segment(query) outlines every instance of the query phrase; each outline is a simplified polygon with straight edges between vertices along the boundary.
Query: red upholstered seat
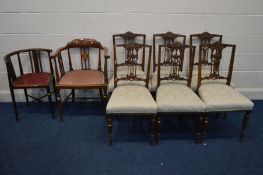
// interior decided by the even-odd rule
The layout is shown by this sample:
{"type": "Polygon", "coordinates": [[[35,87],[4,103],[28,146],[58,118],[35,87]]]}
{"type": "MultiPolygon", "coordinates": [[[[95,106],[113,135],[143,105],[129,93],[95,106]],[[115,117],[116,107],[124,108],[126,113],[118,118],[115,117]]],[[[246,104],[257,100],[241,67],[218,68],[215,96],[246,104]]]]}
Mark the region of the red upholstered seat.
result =
{"type": "Polygon", "coordinates": [[[52,75],[49,73],[40,72],[38,73],[30,73],[24,74],[16,79],[13,84],[15,88],[30,87],[37,87],[48,86],[52,78],[52,75]]]}

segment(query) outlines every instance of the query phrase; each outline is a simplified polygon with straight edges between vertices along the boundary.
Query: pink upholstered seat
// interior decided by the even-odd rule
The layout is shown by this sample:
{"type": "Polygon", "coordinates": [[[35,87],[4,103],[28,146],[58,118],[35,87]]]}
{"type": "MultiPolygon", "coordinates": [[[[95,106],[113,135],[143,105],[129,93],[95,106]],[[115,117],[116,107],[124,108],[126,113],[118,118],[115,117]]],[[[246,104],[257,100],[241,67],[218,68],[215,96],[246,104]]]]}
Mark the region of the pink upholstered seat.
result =
{"type": "Polygon", "coordinates": [[[49,73],[41,72],[37,72],[39,73],[28,73],[24,74],[19,77],[13,82],[14,88],[32,87],[44,87],[48,86],[52,78],[52,75],[49,73]]]}
{"type": "Polygon", "coordinates": [[[76,70],[68,72],[67,72],[61,79],[58,84],[58,86],[62,86],[81,87],[88,87],[101,86],[105,85],[106,87],[106,83],[105,81],[103,72],[102,72],[95,70],[76,70]]]}

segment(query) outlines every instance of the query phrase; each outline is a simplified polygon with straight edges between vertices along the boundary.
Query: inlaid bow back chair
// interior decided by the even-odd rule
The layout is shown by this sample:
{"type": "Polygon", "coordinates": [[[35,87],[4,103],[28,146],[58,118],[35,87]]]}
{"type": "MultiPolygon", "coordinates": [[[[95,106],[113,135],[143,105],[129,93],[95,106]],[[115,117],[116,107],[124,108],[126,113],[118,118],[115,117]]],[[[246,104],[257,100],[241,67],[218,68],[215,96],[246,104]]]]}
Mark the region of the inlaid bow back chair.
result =
{"type": "Polygon", "coordinates": [[[188,115],[195,116],[198,120],[204,114],[206,106],[198,96],[191,88],[191,82],[194,59],[195,50],[195,46],[185,45],[177,42],[173,44],[159,45],[158,58],[157,90],[156,94],[156,98],[158,115],[157,124],[158,124],[157,129],[159,134],[160,117],[166,115],[173,117],[188,115]],[[189,60],[188,68],[185,66],[182,67],[182,62],[184,61],[186,53],[189,53],[189,60]],[[169,58],[168,56],[165,62],[161,62],[161,54],[164,52],[168,52],[169,58]],[[170,71],[168,75],[161,76],[162,69],[166,69],[170,71]],[[189,75],[184,74],[185,70],[189,70],[189,75]]]}
{"type": "MultiPolygon", "coordinates": [[[[191,34],[190,37],[190,45],[195,45],[197,48],[197,52],[196,57],[194,63],[193,73],[192,80],[192,89],[196,91],[197,90],[198,76],[198,70],[199,58],[197,57],[201,57],[202,69],[202,74],[207,75],[209,74],[209,65],[210,67],[208,60],[208,51],[206,48],[202,48],[205,50],[200,51],[199,48],[200,45],[207,44],[211,44],[216,42],[221,43],[222,43],[222,40],[223,36],[219,34],[212,34],[208,32],[202,32],[204,33],[195,34],[191,34]],[[199,54],[200,53],[202,54],[199,54]]],[[[214,83],[225,83],[225,81],[223,80],[218,80],[212,81],[212,80],[209,82],[214,83]]]]}
{"type": "Polygon", "coordinates": [[[4,57],[7,69],[9,84],[13,105],[16,117],[16,121],[19,121],[20,119],[17,108],[16,100],[14,90],[23,88],[27,104],[29,105],[30,101],[29,98],[34,100],[30,102],[41,101],[43,97],[48,97],[49,105],[50,109],[52,113],[52,117],[54,118],[54,113],[52,105],[52,101],[50,88],[53,79],[54,84],[54,79],[52,73],[52,69],[50,72],[50,54],[53,50],[41,48],[31,48],[29,49],[25,49],[12,52],[8,54],[4,57]],[[47,94],[40,97],[33,97],[32,93],[28,93],[28,89],[36,89],[39,88],[46,88],[47,94]]]}
{"type": "Polygon", "coordinates": [[[206,115],[202,120],[203,125],[203,129],[202,140],[204,138],[208,124],[208,120],[209,114],[221,112],[233,112],[237,111],[241,112],[243,111],[245,112],[241,129],[240,138],[241,142],[248,124],[249,115],[252,111],[253,107],[253,102],[244,96],[240,94],[237,90],[230,86],[232,77],[233,68],[235,52],[236,45],[225,44],[215,43],[213,44],[205,44],[200,46],[199,50],[206,50],[208,54],[207,59],[210,66],[209,74],[202,74],[202,59],[203,58],[199,57],[198,76],[198,93],[200,97],[206,105],[206,115]],[[227,75],[224,75],[224,72],[221,70],[225,70],[222,65],[222,62],[229,64],[227,75]],[[227,83],[205,83],[210,80],[223,80],[227,83]]]}
{"type": "MultiPolygon", "coordinates": [[[[146,41],[146,35],[144,34],[138,34],[128,31],[128,32],[121,34],[117,34],[113,35],[113,60],[113,64],[114,66],[118,64],[123,62],[126,58],[127,50],[123,47],[116,47],[117,45],[126,44],[131,44],[136,43],[145,45],[146,41]]],[[[145,58],[146,54],[145,52],[145,48],[141,49],[139,54],[142,55],[142,59],[137,64],[136,68],[136,72],[137,76],[145,78],[146,77],[145,66],[145,58]]],[[[122,77],[122,76],[127,74],[127,71],[129,71],[128,66],[118,66],[113,68],[117,70],[116,73],[117,77],[122,77]]],[[[138,81],[132,81],[120,80],[122,81],[118,81],[117,85],[134,84],[139,84],[143,86],[145,86],[146,85],[142,82],[138,81]]],[[[109,82],[108,87],[108,92],[110,93],[113,91],[114,87],[114,77],[113,75],[109,82]]]]}
{"type": "Polygon", "coordinates": [[[109,140],[110,146],[112,143],[112,127],[113,123],[112,121],[114,115],[120,117],[128,115],[129,116],[149,116],[151,125],[151,143],[155,142],[156,130],[156,119],[157,107],[156,103],[148,89],[149,76],[151,56],[151,46],[142,44],[135,44],[137,43],[130,44],[126,44],[114,45],[114,47],[121,47],[125,49],[126,56],[124,61],[122,63],[118,63],[114,59],[114,85],[115,87],[109,100],[106,109],[106,117],[109,135],[109,140]],[[146,48],[149,51],[147,69],[147,75],[143,77],[138,75],[138,69],[140,70],[138,66],[140,61],[144,59],[142,54],[139,54],[141,50],[145,50],[146,48]],[[121,67],[128,67],[126,73],[121,76],[117,76],[117,70],[121,67]],[[121,86],[117,86],[118,82],[123,81],[132,82],[143,82],[144,86],[140,84],[134,83],[129,83],[121,86]]]}
{"type": "MultiPolygon", "coordinates": [[[[170,32],[165,32],[167,33],[163,33],[155,34],[153,36],[153,73],[151,81],[151,92],[154,93],[156,92],[157,86],[157,73],[156,69],[158,68],[158,58],[157,60],[158,54],[158,47],[159,45],[172,44],[176,42],[178,42],[184,44],[185,44],[186,40],[186,35],[177,34],[170,32]]],[[[169,51],[167,50],[166,50],[162,53],[162,57],[161,62],[164,62],[168,56],[169,51]]],[[[168,69],[164,69],[168,67],[165,66],[162,68],[161,75],[169,75],[169,67],[168,69]]],[[[184,63],[183,61],[180,69],[182,70],[182,68],[184,63]]],[[[167,47],[166,49],[168,49],[167,47]]]]}
{"type": "Polygon", "coordinates": [[[102,100],[107,100],[107,85],[108,81],[107,74],[107,60],[109,57],[107,54],[107,48],[102,46],[101,43],[93,39],[85,38],[80,39],[75,39],[71,41],[65,46],[58,49],[52,56],[52,64],[55,73],[56,81],[56,86],[58,106],[60,114],[60,120],[63,121],[63,105],[64,101],[71,99],[73,103],[76,99],[80,99],[84,100],[94,98],[92,97],[75,97],[75,90],[80,89],[98,89],[102,100]],[[63,102],[60,92],[62,89],[67,90],[71,90],[71,92],[66,96],[63,102]]]}

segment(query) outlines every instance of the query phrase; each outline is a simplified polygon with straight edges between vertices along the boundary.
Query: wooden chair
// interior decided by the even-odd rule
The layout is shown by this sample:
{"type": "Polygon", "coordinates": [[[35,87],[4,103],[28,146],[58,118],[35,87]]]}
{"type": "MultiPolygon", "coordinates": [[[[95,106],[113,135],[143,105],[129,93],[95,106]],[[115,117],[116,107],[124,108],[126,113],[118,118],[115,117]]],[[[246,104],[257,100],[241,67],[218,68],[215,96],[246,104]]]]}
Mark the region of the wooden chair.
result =
{"type": "Polygon", "coordinates": [[[210,66],[209,75],[202,74],[202,64],[203,62],[201,57],[199,57],[198,74],[198,93],[200,97],[206,105],[206,115],[202,119],[203,127],[202,141],[203,141],[205,136],[208,125],[208,117],[212,115],[209,115],[215,113],[220,113],[240,111],[244,111],[245,113],[241,130],[240,137],[241,142],[248,124],[249,115],[252,111],[253,107],[253,102],[241,94],[236,90],[230,86],[231,84],[234,60],[236,46],[234,45],[218,43],[213,44],[208,44],[200,45],[199,50],[206,50],[208,54],[207,55],[207,62],[210,66]],[[227,75],[222,74],[220,68],[220,64],[224,58],[225,61],[229,61],[229,66],[227,75]],[[211,83],[210,79],[211,80],[224,80],[225,84],[221,83],[211,83]]]}
{"type": "MultiPolygon", "coordinates": [[[[101,43],[93,39],[83,38],[80,39],[75,39],[70,42],[65,46],[58,49],[52,56],[52,63],[56,78],[56,84],[57,98],[60,115],[60,120],[63,121],[63,103],[60,91],[64,89],[68,89],[72,92],[66,96],[65,101],[71,98],[73,103],[76,99],[75,95],[75,89],[98,89],[100,93],[100,99],[107,101],[107,85],[108,81],[107,74],[107,61],[109,57],[107,54],[107,48],[102,46],[101,43]],[[103,59],[101,58],[104,51],[104,62],[103,69],[102,67],[103,59]],[[95,65],[97,66],[92,66],[92,60],[95,65]],[[80,65],[79,63],[77,60],[80,60],[80,65]],[[95,57],[97,59],[91,59],[95,57]]],[[[79,97],[77,99],[89,99],[92,97],[79,97]]]]}
{"type": "Polygon", "coordinates": [[[114,45],[114,47],[121,47],[125,49],[126,56],[125,60],[121,63],[117,63],[116,56],[114,62],[114,89],[106,107],[106,117],[109,135],[109,144],[112,145],[112,124],[113,126],[112,117],[115,116],[122,116],[126,115],[135,116],[150,116],[151,126],[151,143],[155,142],[156,130],[156,117],[157,107],[155,102],[148,89],[149,76],[151,56],[151,46],[142,44],[135,44],[137,43],[130,44],[126,44],[114,45]],[[145,50],[146,48],[149,49],[149,54],[147,67],[147,76],[143,77],[139,76],[137,71],[139,63],[143,59],[143,55],[139,54],[140,50],[145,50]],[[117,70],[122,67],[127,67],[127,72],[120,77],[117,76],[117,70]],[[130,83],[117,86],[119,81],[142,82],[144,85],[134,83],[130,83]]]}
{"type": "MultiPolygon", "coordinates": [[[[158,61],[156,57],[156,54],[158,54],[158,47],[159,45],[172,44],[176,42],[178,42],[184,44],[185,44],[186,40],[186,35],[177,34],[170,32],[165,32],[167,33],[154,34],[153,37],[153,73],[151,81],[151,92],[154,93],[156,92],[157,86],[157,73],[156,69],[158,66],[158,61]],[[157,50],[157,52],[155,51],[157,50]],[[157,46],[157,49],[156,48],[157,46]]],[[[168,56],[169,51],[167,50],[163,51],[161,57],[161,62],[167,61],[166,60],[168,56]]],[[[161,74],[168,75],[169,75],[169,67],[165,66],[162,69],[161,74]],[[167,67],[168,69],[168,70],[166,69],[167,67]]],[[[182,70],[183,65],[184,63],[182,59],[182,64],[180,68],[182,70]]],[[[168,49],[167,47],[166,49],[168,49]]]]}
{"type": "MultiPolygon", "coordinates": [[[[157,82],[157,87],[156,98],[158,115],[157,122],[158,124],[157,129],[159,134],[160,117],[166,115],[170,115],[171,117],[178,116],[187,115],[196,116],[198,120],[204,114],[205,110],[205,105],[195,92],[191,88],[191,80],[195,50],[195,46],[185,45],[177,42],[177,43],[163,45],[159,45],[158,57],[157,82]],[[188,50],[189,52],[189,69],[189,75],[184,74],[182,70],[188,69],[186,67],[182,67],[182,63],[184,59],[185,55],[188,50]],[[167,55],[169,55],[165,61],[161,63],[161,54],[164,52],[168,52],[167,55]],[[163,69],[171,70],[168,75],[161,75],[162,68],[163,69]]],[[[196,139],[200,139],[199,135],[196,139]]]]}
{"type": "MultiPolygon", "coordinates": [[[[146,35],[144,34],[138,34],[128,31],[128,32],[121,34],[117,34],[113,35],[113,64],[114,66],[124,61],[127,50],[125,48],[121,47],[116,47],[117,45],[126,44],[132,44],[136,43],[145,45],[146,41],[146,35]]],[[[146,73],[144,69],[145,67],[145,60],[146,52],[145,54],[145,49],[144,47],[141,51],[142,59],[138,62],[136,70],[137,75],[141,77],[146,77],[146,73]]],[[[121,66],[119,67],[114,67],[115,70],[116,68],[116,74],[118,77],[122,77],[122,76],[127,74],[128,68],[127,66],[121,66]]],[[[133,81],[129,81],[121,80],[122,81],[118,81],[118,85],[133,84],[140,84],[144,87],[146,85],[142,83],[144,82],[133,81]]],[[[108,91],[110,94],[113,90],[115,85],[114,84],[114,75],[113,75],[109,82],[108,87],[108,91]]]]}
{"type": "MultiPolygon", "coordinates": [[[[209,66],[210,66],[207,60],[208,55],[206,48],[203,49],[205,50],[200,51],[199,48],[200,45],[209,44],[216,43],[214,42],[221,43],[222,43],[222,40],[223,36],[219,34],[212,34],[208,32],[202,32],[204,33],[195,34],[191,34],[190,37],[190,45],[194,45],[198,48],[197,52],[198,54],[196,54],[197,58],[195,59],[194,64],[192,80],[192,89],[196,91],[197,90],[198,76],[198,70],[199,58],[197,57],[201,57],[202,63],[202,74],[207,75],[209,74],[209,66]],[[200,52],[202,54],[199,54],[200,52]]],[[[220,80],[215,80],[217,81],[212,81],[214,82],[221,83],[225,83],[224,81],[220,80]]]]}
{"type": "Polygon", "coordinates": [[[20,119],[17,108],[14,90],[23,88],[27,104],[28,106],[30,102],[29,98],[34,99],[31,102],[40,101],[43,97],[48,97],[49,105],[53,119],[54,117],[54,113],[52,105],[51,93],[50,88],[53,80],[54,83],[54,79],[52,75],[52,70],[50,74],[50,54],[53,50],[41,48],[32,48],[28,49],[25,49],[12,52],[8,54],[4,57],[7,69],[8,78],[11,96],[16,117],[16,121],[20,121],[20,119]],[[42,96],[38,98],[28,94],[28,89],[36,89],[39,88],[45,88],[47,92],[47,95],[42,96]]]}

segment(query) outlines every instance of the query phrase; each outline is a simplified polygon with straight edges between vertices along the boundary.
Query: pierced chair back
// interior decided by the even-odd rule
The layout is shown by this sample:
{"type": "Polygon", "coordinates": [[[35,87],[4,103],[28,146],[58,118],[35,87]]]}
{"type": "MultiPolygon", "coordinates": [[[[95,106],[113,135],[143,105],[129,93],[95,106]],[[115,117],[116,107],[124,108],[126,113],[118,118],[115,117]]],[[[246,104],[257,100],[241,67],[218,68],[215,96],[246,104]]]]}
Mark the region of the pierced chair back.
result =
{"type": "MultiPolygon", "coordinates": [[[[113,35],[113,51],[114,57],[113,61],[115,61],[115,60],[120,61],[124,61],[120,59],[120,54],[125,51],[124,55],[128,54],[125,52],[127,51],[124,47],[123,50],[117,50],[117,49],[116,45],[127,44],[141,44],[145,45],[146,43],[146,35],[144,34],[138,34],[128,31],[128,32],[121,34],[117,34],[113,35]],[[119,59],[117,60],[117,56],[119,59]]],[[[143,48],[142,53],[142,59],[141,64],[138,64],[142,71],[144,71],[145,61],[145,48],[143,48]]],[[[114,68],[115,70],[115,67],[114,68]]]]}
{"type": "MultiPolygon", "coordinates": [[[[170,32],[165,32],[167,33],[154,34],[153,37],[153,70],[155,73],[156,68],[158,64],[157,65],[158,60],[156,60],[156,51],[158,49],[158,45],[173,44],[176,42],[181,42],[179,43],[185,44],[186,40],[186,35],[177,34],[170,32]],[[156,48],[157,46],[157,49],[156,48]]],[[[182,64],[180,69],[182,70],[183,65],[182,64]]]]}
{"type": "MultiPolygon", "coordinates": [[[[204,45],[211,44],[216,42],[218,43],[222,43],[222,37],[224,36],[217,34],[212,34],[208,32],[202,32],[204,33],[196,34],[191,34],[190,37],[190,45],[197,45],[199,50],[199,45],[204,45]]],[[[207,50],[201,50],[197,51],[200,53],[200,52],[203,54],[199,54],[199,57],[201,57],[201,62],[204,66],[208,64],[207,56],[208,52],[207,50]]],[[[199,65],[199,59],[198,57],[197,62],[194,62],[194,65],[199,65]]],[[[206,48],[201,48],[204,49],[206,48]]]]}
{"type": "Polygon", "coordinates": [[[107,71],[107,59],[110,57],[106,54],[108,54],[108,50],[107,48],[102,46],[100,42],[99,42],[94,39],[85,38],[81,38],[79,39],[75,39],[71,41],[65,46],[58,49],[52,56],[52,63],[56,78],[56,82],[58,83],[65,74],[65,73],[76,70],[95,70],[99,71],[103,73],[104,77],[105,84],[107,84],[108,80],[107,71]],[[94,59],[92,58],[97,58],[98,59],[94,59]],[[103,63],[104,61],[104,65],[102,65],[103,63]],[[104,59],[101,58],[104,57],[104,59]]]}
{"type": "Polygon", "coordinates": [[[198,88],[200,87],[203,80],[211,80],[224,79],[226,80],[226,84],[230,86],[231,81],[232,77],[233,68],[235,53],[236,45],[217,43],[213,43],[215,44],[208,44],[200,45],[198,49],[202,51],[200,52],[199,53],[198,75],[198,88]],[[209,71],[210,71],[209,75],[206,75],[202,74],[202,67],[203,63],[201,55],[205,54],[202,52],[206,52],[206,57],[207,63],[205,64],[209,65],[209,71]],[[228,71],[227,75],[225,75],[221,74],[220,67],[223,58],[229,60],[229,64],[228,71]],[[230,54],[231,52],[230,56],[227,52],[227,48],[231,49],[230,54]]]}
{"type": "Polygon", "coordinates": [[[118,81],[124,80],[127,81],[140,81],[145,82],[145,86],[148,87],[150,70],[151,55],[151,51],[152,47],[149,45],[134,43],[130,43],[126,44],[122,44],[114,45],[114,50],[117,50],[117,48],[121,48],[125,50],[125,60],[121,62],[120,61],[118,62],[116,57],[114,57],[114,86],[116,89],[118,81]],[[148,49],[148,57],[147,72],[146,76],[141,76],[137,75],[138,67],[143,66],[143,62],[145,61],[144,54],[140,54],[140,50],[141,51],[145,54],[145,49],[148,49]],[[120,77],[118,77],[117,72],[117,71],[119,67],[126,67],[127,69],[126,73],[120,77]]]}
{"type": "Polygon", "coordinates": [[[176,43],[163,45],[159,45],[158,58],[158,62],[157,83],[157,87],[159,87],[162,80],[175,81],[179,80],[182,81],[186,81],[189,88],[191,86],[191,82],[193,65],[195,52],[195,46],[193,46],[182,44],[178,42],[176,42],[176,43]],[[189,75],[187,78],[182,72],[183,67],[182,67],[186,51],[186,49],[189,49],[189,75]],[[165,67],[169,68],[170,71],[168,75],[163,75],[161,78],[161,69],[163,68],[165,67]],[[162,62],[162,56],[161,58],[162,53],[166,53],[164,58],[162,62]]]}

